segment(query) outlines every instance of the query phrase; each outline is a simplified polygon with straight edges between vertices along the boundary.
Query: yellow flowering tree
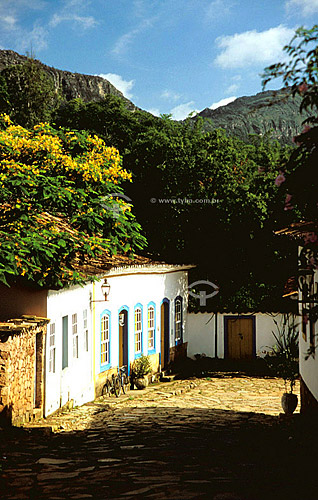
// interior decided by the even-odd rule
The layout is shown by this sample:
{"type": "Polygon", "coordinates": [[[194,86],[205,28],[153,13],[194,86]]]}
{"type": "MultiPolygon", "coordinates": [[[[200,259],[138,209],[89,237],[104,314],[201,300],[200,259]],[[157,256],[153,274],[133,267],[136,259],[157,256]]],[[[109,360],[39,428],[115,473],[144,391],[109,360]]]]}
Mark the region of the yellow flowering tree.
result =
{"type": "Polygon", "coordinates": [[[1,191],[0,214],[0,282],[9,283],[19,275],[42,286],[58,287],[83,281],[84,276],[80,271],[80,264],[107,251],[111,253],[131,253],[145,246],[146,240],[141,234],[141,229],[131,212],[130,199],[122,193],[121,183],[131,179],[131,175],[122,167],[120,155],[115,148],[106,146],[105,142],[96,136],[73,131],[56,130],[46,123],[41,123],[28,130],[13,124],[7,115],[0,115],[0,185],[1,191]]]}

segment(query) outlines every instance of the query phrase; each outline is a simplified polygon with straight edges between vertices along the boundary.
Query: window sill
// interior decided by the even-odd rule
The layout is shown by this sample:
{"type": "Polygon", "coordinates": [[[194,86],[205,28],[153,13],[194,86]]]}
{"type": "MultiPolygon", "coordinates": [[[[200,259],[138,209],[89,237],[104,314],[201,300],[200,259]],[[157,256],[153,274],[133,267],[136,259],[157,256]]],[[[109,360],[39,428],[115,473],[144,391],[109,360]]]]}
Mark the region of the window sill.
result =
{"type": "Polygon", "coordinates": [[[111,363],[109,363],[105,365],[100,365],[100,373],[101,373],[110,369],[111,367],[111,363]]]}

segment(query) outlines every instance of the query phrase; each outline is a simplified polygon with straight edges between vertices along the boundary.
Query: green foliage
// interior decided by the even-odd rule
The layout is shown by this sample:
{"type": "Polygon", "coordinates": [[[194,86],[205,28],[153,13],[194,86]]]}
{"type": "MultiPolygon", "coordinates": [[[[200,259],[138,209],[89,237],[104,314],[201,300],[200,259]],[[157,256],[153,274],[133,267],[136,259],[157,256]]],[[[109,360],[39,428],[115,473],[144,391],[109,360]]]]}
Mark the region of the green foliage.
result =
{"type": "Polygon", "coordinates": [[[142,378],[146,375],[152,372],[151,366],[150,359],[148,355],[141,355],[139,358],[135,359],[134,363],[133,364],[133,373],[135,378],[142,378]]]}
{"type": "MultiPolygon", "coordinates": [[[[288,157],[289,148],[283,147],[268,136],[253,136],[249,145],[233,137],[228,137],[223,130],[204,131],[203,120],[176,122],[168,116],[157,118],[139,111],[132,112],[126,109],[120,98],[109,96],[103,102],[86,104],[77,100],[64,105],[55,116],[57,125],[93,131],[122,151],[124,165],[133,175],[133,183],[125,186],[125,190],[133,202],[137,217],[145,231],[151,252],[170,262],[191,262],[198,265],[195,277],[199,279],[206,278],[221,285],[220,295],[212,301],[216,307],[250,310],[260,309],[271,310],[281,297],[283,284],[289,274],[289,260],[282,257],[274,241],[272,213],[271,206],[276,197],[277,189],[274,184],[277,164],[283,165],[288,157]]],[[[284,242],[278,244],[285,252],[284,242]]]]}
{"type": "Polygon", "coordinates": [[[25,63],[8,67],[2,70],[0,77],[0,112],[7,112],[15,122],[25,127],[29,128],[40,122],[51,120],[51,112],[57,107],[60,101],[60,97],[55,90],[53,79],[48,76],[41,68],[39,63],[31,57],[27,59],[25,63]]]}
{"type": "Polygon", "coordinates": [[[272,332],[276,342],[276,344],[265,358],[267,364],[274,375],[284,378],[285,386],[288,380],[291,394],[299,375],[299,337],[298,324],[295,323],[295,315],[285,314],[280,326],[275,319],[274,322],[278,332],[272,332]]]}
{"type": "MultiPolygon", "coordinates": [[[[285,46],[284,50],[290,58],[287,62],[277,63],[265,68],[263,76],[263,88],[272,80],[278,78],[282,78],[284,85],[290,87],[293,96],[301,96],[300,111],[305,110],[311,112],[317,112],[318,102],[318,95],[317,91],[318,81],[318,48],[317,44],[318,36],[318,24],[309,29],[301,27],[296,30],[295,34],[290,43],[285,46]]],[[[309,121],[317,122],[317,117],[314,115],[309,121]]]]}
{"type": "Polygon", "coordinates": [[[131,212],[131,205],[121,199],[122,189],[119,184],[131,176],[121,167],[121,159],[116,149],[107,147],[102,140],[84,133],[57,131],[46,124],[40,124],[29,130],[11,124],[6,115],[2,120],[2,129],[0,133],[0,183],[2,194],[0,229],[1,252],[0,259],[0,281],[6,283],[20,277],[47,287],[60,287],[72,283],[82,283],[87,277],[82,270],[87,259],[98,257],[102,252],[128,254],[145,246],[145,240],[141,233],[141,229],[131,212]],[[114,197],[114,193],[118,193],[119,198],[114,197]]]}
{"type": "Polygon", "coordinates": [[[249,144],[253,135],[264,137],[267,135],[274,139],[278,140],[282,145],[287,144],[292,145],[292,137],[300,133],[302,126],[302,121],[310,114],[306,112],[300,113],[299,108],[301,101],[301,97],[297,95],[292,96],[289,88],[276,91],[267,91],[259,93],[253,96],[240,97],[226,106],[222,106],[214,110],[207,108],[198,115],[204,119],[204,130],[210,131],[216,128],[223,128],[228,134],[239,138],[249,144]]]}
{"type": "Polygon", "coordinates": [[[303,219],[311,221],[318,218],[317,196],[318,174],[317,168],[318,158],[318,117],[317,113],[318,109],[318,24],[309,30],[302,27],[298,29],[290,43],[283,48],[289,57],[287,62],[274,64],[265,69],[263,77],[263,85],[276,78],[282,78],[285,86],[290,86],[294,96],[299,96],[301,100],[300,109],[311,114],[303,121],[307,124],[301,134],[295,137],[294,141],[297,145],[283,171],[286,175],[286,179],[281,188],[283,198],[288,194],[290,200],[289,209],[285,215],[284,224],[303,219]]]}

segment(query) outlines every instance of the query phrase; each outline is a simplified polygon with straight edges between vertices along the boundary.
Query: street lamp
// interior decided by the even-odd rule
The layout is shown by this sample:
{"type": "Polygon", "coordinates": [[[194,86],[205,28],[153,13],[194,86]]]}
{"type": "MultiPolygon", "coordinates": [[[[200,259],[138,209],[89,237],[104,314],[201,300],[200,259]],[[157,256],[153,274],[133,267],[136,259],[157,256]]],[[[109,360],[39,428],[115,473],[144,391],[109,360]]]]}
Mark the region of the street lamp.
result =
{"type": "Polygon", "coordinates": [[[110,285],[107,280],[107,278],[104,278],[104,280],[102,284],[101,285],[101,291],[104,297],[104,299],[102,300],[92,300],[92,294],[91,291],[89,295],[90,299],[90,305],[93,303],[99,302],[103,302],[108,300],[108,298],[110,291],[110,285]]]}
{"type": "Polygon", "coordinates": [[[106,301],[108,300],[108,296],[110,292],[110,285],[107,281],[107,278],[105,278],[103,284],[102,282],[101,289],[102,293],[104,296],[106,301]]]}

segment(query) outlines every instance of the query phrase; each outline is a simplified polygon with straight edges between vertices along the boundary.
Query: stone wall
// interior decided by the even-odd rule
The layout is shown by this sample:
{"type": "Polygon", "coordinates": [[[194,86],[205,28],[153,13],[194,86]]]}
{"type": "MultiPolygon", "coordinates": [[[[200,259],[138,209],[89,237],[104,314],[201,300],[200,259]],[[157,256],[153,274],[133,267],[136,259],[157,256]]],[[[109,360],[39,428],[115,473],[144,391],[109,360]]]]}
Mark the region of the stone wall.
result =
{"type": "Polygon", "coordinates": [[[43,413],[44,393],[44,364],[43,359],[44,345],[46,329],[45,325],[34,324],[34,325],[9,331],[0,331],[0,413],[2,419],[14,425],[18,425],[31,420],[42,417],[43,413]]]}

